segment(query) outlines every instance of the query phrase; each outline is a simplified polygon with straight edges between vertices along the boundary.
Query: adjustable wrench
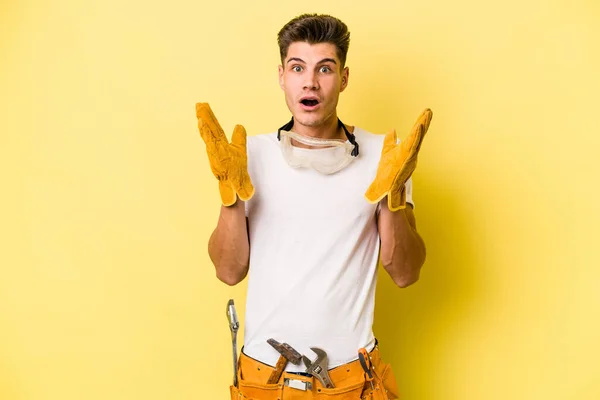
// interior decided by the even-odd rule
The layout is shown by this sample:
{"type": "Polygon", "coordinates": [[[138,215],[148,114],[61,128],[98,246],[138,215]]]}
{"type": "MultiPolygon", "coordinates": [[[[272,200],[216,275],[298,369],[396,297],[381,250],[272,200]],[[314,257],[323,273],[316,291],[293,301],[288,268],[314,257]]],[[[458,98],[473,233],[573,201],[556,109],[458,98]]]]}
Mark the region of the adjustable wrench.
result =
{"type": "Polygon", "coordinates": [[[329,376],[328,371],[328,360],[327,355],[325,351],[319,348],[311,347],[312,351],[317,354],[317,358],[313,361],[312,361],[303,355],[302,359],[306,367],[307,367],[306,372],[311,374],[318,379],[325,388],[334,388],[334,385],[329,376]]]}
{"type": "Polygon", "coordinates": [[[238,386],[237,377],[237,332],[239,328],[239,322],[236,311],[233,299],[230,299],[228,302],[226,312],[228,318],[232,341],[233,363],[233,383],[236,388],[238,386]]]}

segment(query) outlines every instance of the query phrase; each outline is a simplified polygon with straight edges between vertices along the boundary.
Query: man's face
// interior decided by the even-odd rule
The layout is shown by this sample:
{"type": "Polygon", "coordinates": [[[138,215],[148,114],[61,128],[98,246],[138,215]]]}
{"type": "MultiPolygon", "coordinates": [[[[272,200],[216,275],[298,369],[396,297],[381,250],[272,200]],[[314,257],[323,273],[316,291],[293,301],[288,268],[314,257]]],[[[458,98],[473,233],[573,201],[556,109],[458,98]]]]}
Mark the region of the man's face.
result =
{"type": "Polygon", "coordinates": [[[336,110],[339,94],[346,88],[348,81],[348,67],[342,69],[341,63],[337,56],[335,44],[328,43],[310,44],[306,42],[293,42],[289,47],[283,66],[279,66],[279,83],[285,94],[286,102],[297,124],[315,128],[331,122],[331,118],[337,118],[336,110]]]}

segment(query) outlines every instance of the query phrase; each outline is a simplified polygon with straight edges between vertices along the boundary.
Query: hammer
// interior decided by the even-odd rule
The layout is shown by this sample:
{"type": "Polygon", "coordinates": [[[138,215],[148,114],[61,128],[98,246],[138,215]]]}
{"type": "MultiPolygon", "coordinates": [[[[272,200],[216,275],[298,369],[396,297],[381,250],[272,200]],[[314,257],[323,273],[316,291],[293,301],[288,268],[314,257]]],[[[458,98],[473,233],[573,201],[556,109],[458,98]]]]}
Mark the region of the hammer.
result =
{"type": "Polygon", "coordinates": [[[281,354],[274,369],[267,382],[269,384],[278,382],[286,366],[288,361],[295,365],[299,365],[302,358],[302,355],[286,343],[281,344],[272,338],[271,338],[266,341],[281,354]]]}

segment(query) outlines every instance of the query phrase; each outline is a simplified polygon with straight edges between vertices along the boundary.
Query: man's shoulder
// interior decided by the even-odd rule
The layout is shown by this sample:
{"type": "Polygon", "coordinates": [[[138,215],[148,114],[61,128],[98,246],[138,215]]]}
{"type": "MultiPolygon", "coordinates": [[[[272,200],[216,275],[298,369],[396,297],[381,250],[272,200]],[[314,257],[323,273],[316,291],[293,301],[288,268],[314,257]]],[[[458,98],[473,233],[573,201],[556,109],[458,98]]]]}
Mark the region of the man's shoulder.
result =
{"type": "Polygon", "coordinates": [[[361,147],[368,148],[372,148],[378,151],[380,151],[383,144],[385,134],[378,134],[370,132],[363,128],[356,126],[353,133],[355,136],[357,141],[361,147]]]}
{"type": "Polygon", "coordinates": [[[266,146],[274,144],[278,142],[277,136],[277,132],[272,132],[268,133],[263,133],[252,135],[247,135],[247,140],[248,146],[259,147],[266,146]]]}
{"type": "Polygon", "coordinates": [[[380,140],[383,136],[382,134],[374,133],[358,126],[354,126],[354,135],[358,137],[363,137],[368,140],[380,140]]]}

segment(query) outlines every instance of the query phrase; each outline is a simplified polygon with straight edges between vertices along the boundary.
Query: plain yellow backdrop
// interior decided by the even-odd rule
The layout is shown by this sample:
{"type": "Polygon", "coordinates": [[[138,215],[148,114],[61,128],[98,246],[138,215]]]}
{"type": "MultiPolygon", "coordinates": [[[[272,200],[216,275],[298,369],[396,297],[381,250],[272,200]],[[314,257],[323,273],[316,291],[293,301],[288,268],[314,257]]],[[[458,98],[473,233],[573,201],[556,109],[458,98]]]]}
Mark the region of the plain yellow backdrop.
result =
{"type": "Polygon", "coordinates": [[[380,273],[374,327],[385,357],[393,363],[404,400],[600,399],[600,329],[599,180],[600,7],[596,0],[548,1],[374,1],[234,2],[105,0],[101,1],[4,0],[0,6],[0,165],[1,171],[0,248],[0,400],[91,400],[226,399],[232,373],[230,339],[225,312],[226,301],[233,297],[243,315],[246,282],[231,288],[217,281],[207,254],[207,241],[218,217],[219,196],[196,125],[194,102],[208,101],[229,135],[237,122],[243,124],[251,135],[275,130],[290,118],[277,79],[278,50],[275,36],[286,21],[303,12],[332,13],[348,23],[352,35],[349,56],[350,82],[339,103],[341,120],[381,134],[394,126],[404,137],[423,108],[430,107],[435,113],[414,178],[417,223],[429,251],[420,282],[407,289],[396,289],[387,275],[380,273]]]}

